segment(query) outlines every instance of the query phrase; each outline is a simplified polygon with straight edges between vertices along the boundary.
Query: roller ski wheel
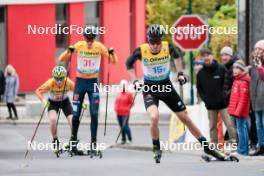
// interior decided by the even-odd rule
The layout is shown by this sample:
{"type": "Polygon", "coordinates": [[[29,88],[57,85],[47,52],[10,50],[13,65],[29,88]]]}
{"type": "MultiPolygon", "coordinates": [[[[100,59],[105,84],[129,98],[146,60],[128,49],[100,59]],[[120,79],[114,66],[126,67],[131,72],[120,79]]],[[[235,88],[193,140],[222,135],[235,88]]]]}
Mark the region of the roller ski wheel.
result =
{"type": "Polygon", "coordinates": [[[88,156],[90,156],[90,158],[97,157],[99,157],[101,160],[102,156],[103,156],[101,151],[99,150],[88,150],[87,153],[88,156]]]}
{"type": "Polygon", "coordinates": [[[153,157],[155,161],[157,164],[160,163],[162,154],[162,151],[160,150],[154,150],[154,152],[153,157]]]}

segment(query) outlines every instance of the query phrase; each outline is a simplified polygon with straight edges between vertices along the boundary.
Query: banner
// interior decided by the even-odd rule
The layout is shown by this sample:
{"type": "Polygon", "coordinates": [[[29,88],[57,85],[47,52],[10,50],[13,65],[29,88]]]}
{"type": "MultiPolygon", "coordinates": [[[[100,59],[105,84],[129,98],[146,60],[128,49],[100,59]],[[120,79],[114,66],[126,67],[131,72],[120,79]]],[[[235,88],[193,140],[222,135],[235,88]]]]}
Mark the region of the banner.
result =
{"type": "MultiPolygon", "coordinates": [[[[169,136],[169,144],[173,143],[188,142],[197,142],[197,139],[193,136],[185,125],[180,121],[176,115],[177,114],[172,113],[170,121],[169,136]]],[[[204,136],[208,139],[209,139],[209,123],[207,110],[203,102],[200,104],[191,106],[187,106],[187,111],[189,116],[193,122],[199,129],[204,136]]]]}

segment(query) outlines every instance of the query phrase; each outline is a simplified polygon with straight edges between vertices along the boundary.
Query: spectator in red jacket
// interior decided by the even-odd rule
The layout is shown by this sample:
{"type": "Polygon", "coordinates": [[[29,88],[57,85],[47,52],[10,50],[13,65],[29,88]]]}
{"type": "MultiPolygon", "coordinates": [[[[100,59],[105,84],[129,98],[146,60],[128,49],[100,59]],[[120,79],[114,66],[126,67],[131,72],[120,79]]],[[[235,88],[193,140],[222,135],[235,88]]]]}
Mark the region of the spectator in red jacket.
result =
{"type": "Polygon", "coordinates": [[[243,155],[248,155],[249,148],[248,147],[248,127],[247,120],[249,116],[250,102],[250,77],[248,73],[248,70],[245,64],[242,60],[239,60],[234,63],[233,68],[233,72],[235,79],[232,87],[229,106],[228,111],[231,116],[235,117],[237,133],[238,135],[238,144],[237,153],[243,155]]]}
{"type": "Polygon", "coordinates": [[[119,124],[122,131],[122,140],[121,144],[125,144],[126,142],[126,137],[128,137],[128,144],[130,144],[132,143],[132,139],[131,132],[129,125],[129,118],[130,110],[132,106],[133,102],[133,95],[132,93],[128,91],[128,87],[127,86],[128,82],[125,80],[121,80],[120,84],[121,90],[121,91],[117,96],[115,102],[115,111],[117,115],[117,119],[119,124]]]}

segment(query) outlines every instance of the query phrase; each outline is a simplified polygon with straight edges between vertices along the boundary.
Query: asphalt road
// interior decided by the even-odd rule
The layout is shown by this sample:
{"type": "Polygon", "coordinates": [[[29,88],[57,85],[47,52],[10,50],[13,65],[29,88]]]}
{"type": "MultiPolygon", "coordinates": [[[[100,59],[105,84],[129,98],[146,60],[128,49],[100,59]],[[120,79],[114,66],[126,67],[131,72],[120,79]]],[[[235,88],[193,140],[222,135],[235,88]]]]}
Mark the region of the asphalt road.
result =
{"type": "MultiPolygon", "coordinates": [[[[32,125],[0,125],[0,175],[7,176],[23,175],[30,176],[36,176],[40,175],[55,176],[61,175],[66,176],[91,175],[96,176],[107,175],[122,176],[149,175],[153,176],[157,175],[162,176],[172,175],[189,176],[207,176],[240,175],[251,176],[264,175],[264,157],[243,157],[239,163],[227,162],[214,162],[208,163],[201,161],[200,157],[201,153],[194,151],[188,151],[172,153],[164,152],[161,164],[155,164],[150,151],[131,150],[116,148],[107,148],[103,153],[103,159],[95,158],[91,159],[86,156],[78,156],[70,157],[66,154],[57,159],[52,151],[32,151],[27,160],[24,157],[26,146],[26,141],[30,139],[34,126],[32,125]]],[[[151,142],[148,127],[132,127],[132,130],[134,139],[133,146],[150,146],[151,142]]],[[[100,142],[104,142],[108,146],[114,143],[119,129],[115,126],[111,126],[107,128],[107,136],[103,137],[103,127],[100,127],[98,136],[100,142]]],[[[50,142],[51,140],[47,125],[42,125],[39,129],[36,140],[40,142],[50,142]]],[[[89,127],[85,126],[81,126],[79,134],[81,141],[89,142],[89,127]]],[[[69,128],[66,126],[60,126],[59,131],[59,135],[61,139],[67,141],[69,134],[69,128]]],[[[168,136],[168,129],[165,127],[161,127],[161,140],[167,140],[168,136]]]]}

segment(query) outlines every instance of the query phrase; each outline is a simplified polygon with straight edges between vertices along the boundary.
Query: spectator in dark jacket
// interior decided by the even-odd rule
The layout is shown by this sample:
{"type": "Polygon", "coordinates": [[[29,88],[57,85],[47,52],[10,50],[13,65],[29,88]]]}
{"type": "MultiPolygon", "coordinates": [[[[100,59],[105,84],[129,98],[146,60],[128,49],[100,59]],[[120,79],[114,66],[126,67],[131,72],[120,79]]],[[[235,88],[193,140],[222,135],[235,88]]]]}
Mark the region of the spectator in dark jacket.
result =
{"type": "Polygon", "coordinates": [[[208,111],[209,122],[210,128],[210,134],[211,142],[216,144],[218,143],[217,136],[217,114],[220,113],[229,133],[231,142],[236,142],[236,135],[234,127],[231,121],[227,111],[227,104],[224,95],[223,91],[225,75],[225,68],[214,60],[211,50],[207,49],[201,49],[201,55],[204,60],[204,65],[202,69],[198,72],[197,79],[197,89],[199,94],[201,98],[205,103],[205,105],[208,111]]]}
{"type": "Polygon", "coordinates": [[[15,70],[13,66],[9,65],[8,65],[5,70],[6,88],[5,86],[4,100],[7,104],[9,115],[8,119],[12,119],[13,118],[12,111],[12,109],[15,117],[15,119],[19,119],[18,118],[16,107],[14,103],[18,92],[19,84],[19,80],[15,70]]]}
{"type": "Polygon", "coordinates": [[[252,108],[255,114],[258,142],[258,148],[255,153],[251,154],[252,155],[259,155],[264,154],[264,86],[261,79],[258,69],[258,65],[261,64],[264,66],[264,40],[261,40],[256,43],[255,48],[255,57],[253,62],[253,66],[250,70],[251,81],[250,92],[251,98],[252,108]]]}
{"type": "Polygon", "coordinates": [[[224,94],[226,98],[227,103],[229,103],[229,101],[232,85],[234,81],[233,70],[233,68],[232,67],[235,61],[233,59],[233,52],[232,48],[226,46],[222,48],[220,52],[221,58],[221,60],[223,64],[226,69],[224,84],[224,94]]]}
{"type": "MultiPolygon", "coordinates": [[[[226,99],[226,102],[229,103],[230,95],[232,86],[234,81],[233,70],[233,66],[234,62],[238,59],[233,56],[233,51],[231,47],[227,46],[226,46],[222,48],[220,52],[221,58],[221,60],[226,70],[225,74],[224,85],[224,95],[226,99]]],[[[221,127],[218,129],[218,133],[223,131],[222,128],[222,122],[221,118],[218,118],[218,127],[221,127]]],[[[229,139],[229,136],[227,131],[224,137],[226,140],[229,139]]],[[[233,124],[233,125],[235,124],[235,120],[231,115],[231,121],[233,124]]]]}

